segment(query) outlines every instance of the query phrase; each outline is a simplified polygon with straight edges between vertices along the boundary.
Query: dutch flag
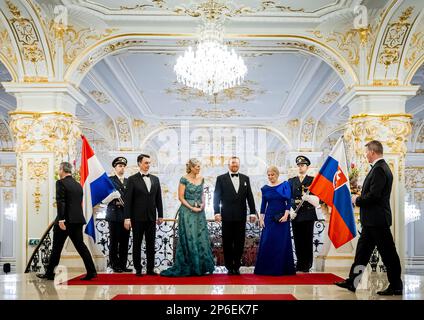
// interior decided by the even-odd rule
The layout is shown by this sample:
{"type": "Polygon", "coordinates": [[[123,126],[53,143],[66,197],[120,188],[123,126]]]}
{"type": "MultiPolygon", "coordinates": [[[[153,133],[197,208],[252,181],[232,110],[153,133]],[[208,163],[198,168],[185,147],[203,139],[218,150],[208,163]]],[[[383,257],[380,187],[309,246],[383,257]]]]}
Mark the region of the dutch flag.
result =
{"type": "Polygon", "coordinates": [[[93,212],[93,207],[115,192],[117,192],[101,164],[94,153],[87,140],[83,135],[82,138],[82,147],[80,173],[80,183],[83,189],[84,194],[83,199],[83,206],[85,217],[89,219],[85,230],[86,234],[93,239],[94,243],[96,243],[95,223],[93,212]]]}

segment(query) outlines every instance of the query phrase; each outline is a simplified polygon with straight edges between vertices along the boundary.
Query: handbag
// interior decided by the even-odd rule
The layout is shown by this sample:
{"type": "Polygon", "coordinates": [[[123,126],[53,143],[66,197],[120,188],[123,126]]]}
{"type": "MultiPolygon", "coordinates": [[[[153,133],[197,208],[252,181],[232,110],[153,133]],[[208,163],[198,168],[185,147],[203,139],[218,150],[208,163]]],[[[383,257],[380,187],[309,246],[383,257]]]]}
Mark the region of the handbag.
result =
{"type": "Polygon", "coordinates": [[[274,214],[272,218],[273,220],[274,221],[278,223],[279,223],[279,220],[283,217],[285,213],[283,212],[284,213],[280,213],[274,214]]]}

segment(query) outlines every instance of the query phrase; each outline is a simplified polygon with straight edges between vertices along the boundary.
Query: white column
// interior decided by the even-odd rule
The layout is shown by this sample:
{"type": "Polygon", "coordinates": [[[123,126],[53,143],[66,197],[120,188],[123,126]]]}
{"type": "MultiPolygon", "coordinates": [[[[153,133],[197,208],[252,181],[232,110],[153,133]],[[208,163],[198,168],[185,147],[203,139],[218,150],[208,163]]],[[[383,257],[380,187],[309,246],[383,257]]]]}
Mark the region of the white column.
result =
{"type": "Polygon", "coordinates": [[[364,155],[365,151],[364,145],[374,139],[382,142],[384,149],[384,157],[388,163],[393,174],[394,178],[391,196],[391,204],[393,219],[392,230],[398,252],[403,262],[405,257],[405,220],[404,214],[405,192],[405,165],[406,141],[411,131],[411,115],[405,113],[405,104],[408,97],[415,95],[419,86],[355,86],[340,101],[341,105],[348,105],[351,116],[345,134],[349,150],[360,170],[362,181],[369,168],[364,155]]]}
{"type": "Polygon", "coordinates": [[[55,198],[55,181],[57,177],[58,164],[63,161],[68,161],[72,162],[75,158],[75,150],[76,140],[80,134],[78,123],[75,117],[75,110],[78,103],[85,103],[85,98],[73,87],[65,83],[4,83],[7,92],[15,95],[17,102],[17,109],[10,113],[11,119],[10,125],[15,137],[16,144],[17,172],[16,192],[17,198],[17,230],[16,234],[17,272],[23,272],[34,248],[28,245],[30,239],[39,239],[56,215],[55,198]]]}

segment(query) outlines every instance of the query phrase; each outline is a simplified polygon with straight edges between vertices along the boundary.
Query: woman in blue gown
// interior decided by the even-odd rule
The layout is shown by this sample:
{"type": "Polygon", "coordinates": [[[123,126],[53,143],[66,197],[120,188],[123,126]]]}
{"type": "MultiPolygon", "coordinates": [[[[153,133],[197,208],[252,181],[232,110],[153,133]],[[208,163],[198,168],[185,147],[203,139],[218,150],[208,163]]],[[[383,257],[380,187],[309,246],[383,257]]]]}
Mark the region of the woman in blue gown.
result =
{"type": "Polygon", "coordinates": [[[254,273],[261,275],[295,275],[295,269],[290,228],[290,203],[291,195],[290,186],[287,181],[283,182],[278,180],[279,172],[278,167],[272,166],[267,169],[268,179],[270,183],[261,188],[262,194],[262,199],[260,221],[262,231],[254,273]]]}
{"type": "Polygon", "coordinates": [[[203,191],[204,178],[199,175],[200,169],[200,162],[195,159],[190,159],[186,166],[187,175],[181,178],[178,190],[178,194],[181,204],[178,214],[178,240],[175,258],[173,266],[161,272],[161,276],[168,276],[173,277],[212,274],[214,270],[214,262],[204,209],[205,205],[205,201],[203,191]]]}

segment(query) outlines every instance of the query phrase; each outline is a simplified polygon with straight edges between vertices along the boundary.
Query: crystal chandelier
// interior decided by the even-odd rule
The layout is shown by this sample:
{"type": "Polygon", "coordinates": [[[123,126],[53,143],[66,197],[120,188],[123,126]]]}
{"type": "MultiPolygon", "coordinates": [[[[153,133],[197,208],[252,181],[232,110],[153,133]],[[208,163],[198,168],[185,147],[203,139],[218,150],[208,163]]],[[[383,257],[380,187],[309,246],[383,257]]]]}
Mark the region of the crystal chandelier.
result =
{"type": "Polygon", "coordinates": [[[200,39],[194,50],[190,46],[182,56],[178,57],[174,70],[177,76],[177,81],[187,86],[198,89],[205,93],[210,95],[215,94],[225,89],[240,85],[244,78],[247,72],[247,68],[242,58],[235,53],[234,49],[230,50],[223,42],[223,28],[221,22],[208,20],[204,22],[200,32],[200,39]]]}

